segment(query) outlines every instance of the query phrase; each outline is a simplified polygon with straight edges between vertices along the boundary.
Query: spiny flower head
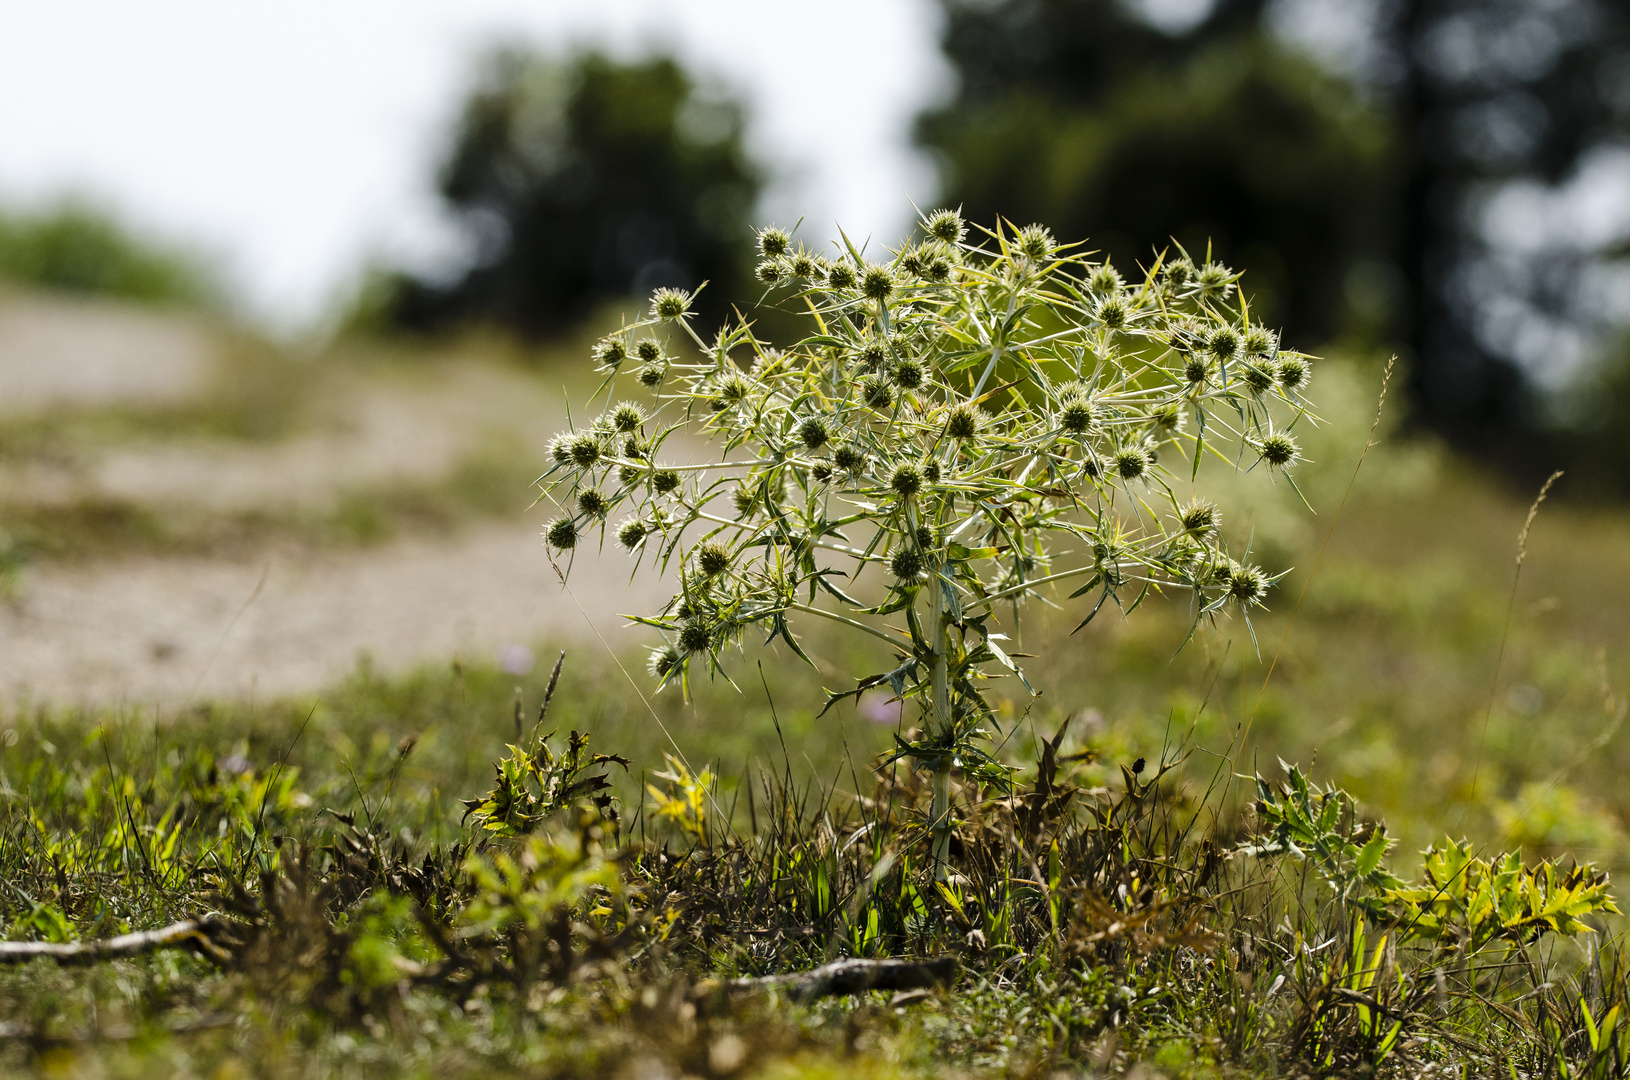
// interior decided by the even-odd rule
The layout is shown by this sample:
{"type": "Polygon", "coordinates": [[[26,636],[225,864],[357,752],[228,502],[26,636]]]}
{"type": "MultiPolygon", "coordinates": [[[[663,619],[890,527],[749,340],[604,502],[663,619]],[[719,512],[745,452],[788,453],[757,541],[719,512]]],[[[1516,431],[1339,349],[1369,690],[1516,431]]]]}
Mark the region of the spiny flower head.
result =
{"type": "Polygon", "coordinates": [[[1123,480],[1135,480],[1144,475],[1150,465],[1148,449],[1137,445],[1127,445],[1116,450],[1113,459],[1115,470],[1123,480]]]}
{"type": "Polygon", "coordinates": [[[1239,333],[1232,327],[1225,324],[1217,327],[1212,331],[1207,342],[1207,349],[1220,360],[1226,361],[1231,359],[1238,353],[1241,342],[1239,333]]]}
{"type": "Polygon", "coordinates": [[[1263,361],[1254,361],[1244,365],[1240,373],[1242,380],[1251,391],[1260,394],[1266,392],[1274,386],[1276,372],[1263,361]]]}
{"type": "Polygon", "coordinates": [[[1097,315],[1102,324],[1111,329],[1120,329],[1127,323],[1130,313],[1130,308],[1124,299],[1118,295],[1112,295],[1105,298],[1099,305],[1097,315]]]}
{"type": "Polygon", "coordinates": [[[917,362],[910,360],[903,360],[894,367],[893,377],[896,384],[905,389],[914,389],[920,386],[923,380],[923,369],[917,362]]]}
{"type": "Polygon", "coordinates": [[[682,665],[684,659],[682,654],[676,649],[670,646],[653,649],[647,660],[647,671],[650,676],[659,680],[665,678],[682,665]]]}
{"type": "Polygon", "coordinates": [[[874,264],[867,266],[861,276],[861,290],[866,297],[878,302],[886,301],[893,293],[896,287],[895,277],[888,267],[874,264]]]}
{"type": "Polygon", "coordinates": [[[1022,255],[1033,261],[1044,261],[1056,251],[1057,244],[1050,230],[1039,224],[1032,224],[1021,229],[1017,236],[1015,246],[1022,255]]]}
{"type": "Polygon", "coordinates": [[[903,497],[910,497],[915,495],[921,490],[923,482],[923,473],[917,466],[905,464],[896,468],[890,479],[890,486],[894,492],[903,497]]]}
{"type": "Polygon", "coordinates": [[[1261,605],[1270,585],[1267,576],[1258,566],[1234,564],[1228,568],[1228,576],[1227,583],[1229,596],[1243,606],[1261,605]]]}
{"type": "Polygon", "coordinates": [[[966,403],[958,403],[948,412],[945,425],[945,434],[950,438],[958,440],[968,440],[977,437],[982,426],[983,419],[976,406],[966,403]]]}
{"type": "Polygon", "coordinates": [[[1272,353],[1276,345],[1275,336],[1272,332],[1259,325],[1249,327],[1245,333],[1243,340],[1244,347],[1247,352],[1266,355],[1272,353]]]}
{"type": "Polygon", "coordinates": [[[1215,262],[1211,262],[1200,268],[1195,277],[1195,282],[1201,295],[1217,299],[1226,299],[1232,290],[1234,278],[1227,267],[1215,262]]]}
{"type": "Polygon", "coordinates": [[[641,361],[648,364],[661,362],[665,360],[665,354],[660,342],[651,338],[646,338],[635,343],[634,352],[637,358],[641,361]]]}
{"type": "Polygon", "coordinates": [[[950,244],[960,243],[964,239],[966,231],[962,218],[955,210],[941,209],[930,214],[924,226],[927,233],[940,241],[950,244]]]}
{"type": "Polygon", "coordinates": [[[911,547],[902,547],[895,551],[890,559],[890,571],[895,577],[904,581],[913,581],[923,571],[923,559],[918,551],[911,547]]]}
{"type": "Polygon", "coordinates": [[[1181,402],[1171,401],[1157,405],[1151,409],[1149,416],[1150,426],[1159,437],[1169,437],[1182,431],[1186,425],[1187,419],[1186,410],[1181,402]]]}
{"type": "Polygon", "coordinates": [[[1261,439],[1257,447],[1260,458],[1271,466],[1283,468],[1293,463],[1298,457],[1300,452],[1298,444],[1288,433],[1274,432],[1266,435],[1261,439]]]}
{"type": "Polygon", "coordinates": [[[714,541],[702,543],[697,550],[697,565],[705,577],[714,577],[728,570],[732,562],[731,551],[724,545],[714,541]]]}
{"type": "Polygon", "coordinates": [[[591,467],[600,460],[601,452],[599,441],[592,434],[578,433],[567,437],[557,444],[571,463],[581,468],[591,467]]]}
{"type": "Polygon", "coordinates": [[[1082,434],[1090,431],[1098,424],[1098,405],[1084,393],[1077,392],[1065,398],[1059,413],[1059,422],[1063,430],[1072,434],[1082,434]]]}
{"type": "Polygon", "coordinates": [[[767,227],[757,232],[757,238],[759,250],[764,256],[773,257],[781,256],[788,250],[791,240],[787,232],[777,227],[767,227]]]}
{"type": "Polygon", "coordinates": [[[660,362],[646,364],[641,367],[636,377],[640,384],[648,388],[654,388],[662,384],[667,375],[667,365],[660,362]]]}
{"type": "Polygon", "coordinates": [[[651,302],[651,314],[664,320],[675,320],[684,316],[690,309],[692,300],[691,294],[684,290],[666,287],[657,289],[653,294],[651,302]]]}
{"type": "Polygon", "coordinates": [[[562,516],[553,520],[546,528],[545,535],[548,544],[558,550],[569,550],[575,547],[579,535],[577,525],[571,517],[562,516]]]}
{"type": "Polygon", "coordinates": [[[1281,386],[1288,390],[1300,390],[1308,383],[1311,373],[1310,366],[1305,358],[1295,355],[1281,357],[1276,373],[1281,386]]]}
{"type": "Polygon", "coordinates": [[[579,512],[590,517],[599,518],[605,516],[610,507],[609,501],[603,493],[594,488],[582,488],[577,495],[577,504],[579,512]]]}
{"type": "Polygon", "coordinates": [[[888,382],[880,378],[873,376],[861,384],[861,397],[867,405],[880,411],[885,411],[893,407],[895,399],[893,388],[888,382]]]}
{"type": "Polygon", "coordinates": [[[827,270],[826,277],[828,286],[834,290],[845,291],[855,288],[858,280],[854,267],[849,261],[840,259],[829,266],[827,270]]]}
{"type": "Polygon", "coordinates": [[[788,275],[786,269],[778,259],[767,259],[760,262],[755,268],[755,276],[763,285],[774,286],[782,284],[788,275]]]}
{"type": "Polygon", "coordinates": [[[610,413],[611,427],[618,432],[627,433],[638,431],[647,418],[643,409],[637,404],[629,402],[619,402],[610,413]]]}
{"type": "Polygon", "coordinates": [[[839,469],[852,472],[860,469],[865,465],[866,455],[863,451],[853,445],[844,445],[835,448],[832,454],[832,464],[839,469]]]}
{"type": "Polygon", "coordinates": [[[799,437],[805,448],[811,451],[818,450],[830,440],[830,430],[823,418],[816,416],[807,417],[799,426],[798,431],[799,437]]]}
{"type": "Polygon", "coordinates": [[[617,529],[617,540],[626,549],[631,551],[639,546],[647,536],[649,529],[646,523],[637,517],[629,517],[620,522],[617,529]]]}
{"type": "Polygon", "coordinates": [[[593,357],[596,363],[602,368],[612,370],[616,369],[628,355],[626,347],[620,339],[612,337],[601,340],[596,344],[593,350],[593,357]]]}
{"type": "Polygon", "coordinates": [[[1220,516],[1215,504],[1209,500],[1197,498],[1180,507],[1179,518],[1185,531],[1196,536],[1204,536],[1216,530],[1220,524],[1220,516]]]}
{"type": "Polygon", "coordinates": [[[1089,278],[1089,286],[1094,292],[1110,294],[1117,293],[1123,288],[1123,280],[1121,274],[1111,265],[1107,261],[1094,269],[1089,278]]]}
{"type": "Polygon", "coordinates": [[[699,620],[691,620],[684,625],[680,632],[678,643],[680,649],[686,653],[692,653],[703,652],[709,649],[713,640],[713,636],[707,625],[699,620]]]}
{"type": "Polygon", "coordinates": [[[651,480],[653,490],[658,494],[669,494],[680,487],[681,479],[677,471],[670,469],[663,469],[653,472],[651,480]]]}

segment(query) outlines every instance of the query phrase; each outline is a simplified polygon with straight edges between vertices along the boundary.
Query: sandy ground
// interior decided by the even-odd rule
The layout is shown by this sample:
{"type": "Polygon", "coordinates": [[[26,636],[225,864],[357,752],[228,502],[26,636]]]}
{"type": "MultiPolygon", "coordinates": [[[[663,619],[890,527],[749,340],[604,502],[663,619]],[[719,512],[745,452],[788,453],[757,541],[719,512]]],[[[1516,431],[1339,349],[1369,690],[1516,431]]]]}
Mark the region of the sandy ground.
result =
{"type": "MultiPolygon", "coordinates": [[[[463,657],[515,661],[542,637],[569,638],[599,649],[578,606],[562,591],[537,535],[544,514],[537,510],[434,539],[408,537],[382,547],[317,554],[269,551],[250,559],[192,557],[28,566],[0,614],[0,702],[129,703],[174,708],[208,698],[300,694],[340,679],[365,655],[383,672],[463,657]]],[[[349,400],[327,403],[326,415],[344,418],[275,444],[168,441],[98,448],[82,460],[0,462],[0,504],[110,497],[157,508],[219,511],[320,505],[351,489],[402,481],[433,481],[447,475],[469,451],[496,438],[542,462],[542,446],[564,419],[559,390],[513,369],[473,363],[441,368],[408,367],[345,391],[349,400]]],[[[180,401],[205,390],[215,362],[208,331],[183,319],[87,303],[0,296],[0,411],[46,415],[62,407],[180,401]]],[[[583,552],[572,575],[573,590],[615,648],[648,639],[616,615],[651,608],[663,586],[647,573],[629,590],[624,556],[583,552]]]]}
{"type": "Polygon", "coordinates": [[[628,588],[629,564],[621,553],[584,553],[570,575],[571,590],[584,610],[561,588],[534,528],[517,521],[437,542],[410,539],[374,550],[298,558],[274,554],[255,564],[206,559],[151,560],[73,569],[45,567],[30,573],[19,601],[0,610],[0,699],[157,705],[171,709],[207,698],[291,695],[313,690],[345,676],[365,654],[378,670],[398,670],[422,662],[455,658],[520,661],[527,646],[547,637],[599,650],[588,619],[617,651],[648,640],[648,632],[628,626],[617,613],[647,610],[660,600],[661,582],[644,573],[628,588]]]}
{"type": "Polygon", "coordinates": [[[207,333],[188,321],[144,311],[83,301],[0,294],[0,413],[16,413],[63,405],[153,404],[181,400],[197,390],[208,373],[211,349],[207,333]]]}

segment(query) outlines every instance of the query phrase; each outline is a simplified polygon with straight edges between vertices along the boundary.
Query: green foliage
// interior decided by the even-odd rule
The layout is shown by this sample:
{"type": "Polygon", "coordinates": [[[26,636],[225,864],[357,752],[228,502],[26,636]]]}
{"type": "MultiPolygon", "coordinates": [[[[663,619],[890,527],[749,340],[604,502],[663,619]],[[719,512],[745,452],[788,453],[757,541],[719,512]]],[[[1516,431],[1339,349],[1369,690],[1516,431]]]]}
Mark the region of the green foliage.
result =
{"type": "Polygon", "coordinates": [[[1468,841],[1446,841],[1442,847],[1429,848],[1424,854],[1423,879],[1419,884],[1393,886],[1382,891],[1381,900],[1392,920],[1400,925],[1404,934],[1450,945],[1475,949],[1494,940],[1531,940],[1549,932],[1570,936],[1595,931],[1584,917],[1620,913],[1608,890],[1608,875],[1589,864],[1563,869],[1549,860],[1526,866],[1519,851],[1508,852],[1489,860],[1476,858],[1468,841]]]}
{"type": "Polygon", "coordinates": [[[606,772],[590,772],[603,765],[618,764],[626,770],[629,760],[616,754],[588,754],[588,736],[573,730],[564,751],[557,755],[546,742],[553,734],[533,736],[527,749],[509,744],[506,755],[497,762],[494,787],[482,798],[464,800],[467,812],[481,829],[503,837],[529,835],[564,811],[578,808],[615,823],[616,815],[608,790],[611,785],[606,772]]]}
{"type": "Polygon", "coordinates": [[[1476,856],[1470,842],[1448,840],[1423,852],[1422,879],[1407,883],[1388,870],[1384,861],[1391,844],[1383,823],[1360,823],[1352,797],[1342,789],[1312,784],[1296,766],[1285,765],[1287,780],[1276,787],[1258,775],[1258,834],[1235,850],[1245,856],[1308,858],[1340,900],[1396,929],[1401,939],[1416,939],[1474,953],[1494,941],[1529,942],[1551,932],[1569,937],[1595,931],[1585,918],[1620,913],[1608,889],[1608,875],[1590,864],[1561,867],[1550,859],[1526,866],[1519,850],[1484,859],[1476,856]]]}
{"type": "Polygon", "coordinates": [[[0,279],[38,288],[99,295],[145,303],[191,306],[212,304],[218,300],[218,290],[208,281],[204,270],[193,257],[140,238],[102,209],[71,200],[49,210],[24,214],[0,214],[0,279]]]}

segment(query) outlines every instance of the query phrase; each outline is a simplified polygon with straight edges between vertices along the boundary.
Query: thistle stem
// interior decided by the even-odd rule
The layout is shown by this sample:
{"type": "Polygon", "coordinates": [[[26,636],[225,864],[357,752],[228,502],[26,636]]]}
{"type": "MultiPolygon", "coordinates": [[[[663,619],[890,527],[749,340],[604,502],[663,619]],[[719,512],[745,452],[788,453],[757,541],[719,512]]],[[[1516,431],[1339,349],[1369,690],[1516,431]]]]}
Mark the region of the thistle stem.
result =
{"type": "Polygon", "coordinates": [[[948,646],[944,589],[937,567],[929,585],[932,592],[931,625],[933,654],[932,677],[932,719],[935,737],[947,747],[947,752],[935,760],[930,821],[933,860],[936,880],[946,880],[949,873],[949,845],[951,830],[950,784],[953,756],[949,751],[952,729],[949,680],[948,646]]]}

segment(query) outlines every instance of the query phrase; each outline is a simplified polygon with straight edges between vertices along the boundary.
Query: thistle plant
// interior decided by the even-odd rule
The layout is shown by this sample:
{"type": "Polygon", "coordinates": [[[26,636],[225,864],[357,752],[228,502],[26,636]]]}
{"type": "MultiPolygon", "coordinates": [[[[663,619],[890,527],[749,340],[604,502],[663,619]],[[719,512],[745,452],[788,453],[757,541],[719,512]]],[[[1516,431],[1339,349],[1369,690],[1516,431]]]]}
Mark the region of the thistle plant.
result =
{"type": "Polygon", "coordinates": [[[659,613],[636,618],[663,635],[649,665],[660,686],[686,682],[699,665],[721,674],[721,655],[753,632],[807,660],[795,627],[825,619],[887,643],[894,665],[828,697],[827,707],[878,686],[920,706],[923,723],[887,759],[908,759],[933,774],[928,827],[937,874],[945,875],[952,825],[951,774],[1000,785],[1007,775],[987,747],[998,722],[986,694],[989,679],[1023,675],[1006,643],[1026,602],[1053,590],[1082,601],[1085,625],[1109,602],[1129,612],[1152,593],[1189,593],[1196,627],[1229,607],[1247,612],[1263,603],[1274,578],[1227,549],[1217,505],[1190,493],[1204,457],[1286,476],[1301,456],[1293,430],[1306,413],[1309,357],[1282,350],[1274,333],[1252,322],[1234,270],[1177,253],[1158,256],[1136,284],[1040,227],[999,227],[972,240],[959,214],[945,209],[923,217],[920,238],[874,262],[845,238],[830,255],[811,252],[774,227],[758,233],[764,294],[806,313],[808,336],[782,348],[760,339],[742,317],[705,341],[692,324],[690,293],[658,289],[648,314],[595,346],[606,407],[594,421],[557,436],[541,486],[563,512],[545,530],[552,559],[611,533],[626,551],[677,571],[677,593],[659,613]],[[709,461],[680,461],[664,451],[679,432],[708,437],[719,449],[709,461]],[[646,405],[616,397],[627,375],[648,393],[646,405]]]}

